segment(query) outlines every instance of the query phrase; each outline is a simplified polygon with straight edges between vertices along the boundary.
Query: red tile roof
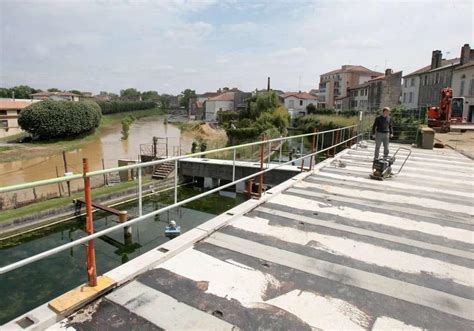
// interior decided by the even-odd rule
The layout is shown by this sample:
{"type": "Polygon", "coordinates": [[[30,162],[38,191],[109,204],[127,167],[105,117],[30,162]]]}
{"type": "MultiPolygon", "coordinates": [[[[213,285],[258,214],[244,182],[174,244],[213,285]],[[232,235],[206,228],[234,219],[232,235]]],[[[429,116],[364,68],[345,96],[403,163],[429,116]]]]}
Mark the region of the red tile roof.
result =
{"type": "Polygon", "coordinates": [[[208,101],[234,101],[235,92],[226,92],[224,93],[219,95],[215,97],[209,98],[208,101]]]}
{"type": "Polygon", "coordinates": [[[345,65],[339,69],[334,70],[323,74],[321,74],[321,76],[330,75],[341,73],[364,73],[368,74],[372,76],[378,76],[383,74],[384,73],[377,72],[360,65],[345,65]]]}
{"type": "Polygon", "coordinates": [[[30,95],[33,96],[43,96],[48,97],[53,95],[62,96],[75,96],[79,97],[79,95],[73,93],[67,92],[49,92],[45,91],[47,92],[40,92],[32,94],[30,95]]]}
{"type": "Polygon", "coordinates": [[[22,109],[33,103],[33,101],[29,100],[14,100],[16,101],[10,100],[0,100],[0,109],[3,110],[9,110],[22,109]]]}
{"type": "Polygon", "coordinates": [[[287,92],[280,96],[284,99],[291,96],[301,99],[310,100],[317,100],[317,97],[306,92],[287,92]]]}

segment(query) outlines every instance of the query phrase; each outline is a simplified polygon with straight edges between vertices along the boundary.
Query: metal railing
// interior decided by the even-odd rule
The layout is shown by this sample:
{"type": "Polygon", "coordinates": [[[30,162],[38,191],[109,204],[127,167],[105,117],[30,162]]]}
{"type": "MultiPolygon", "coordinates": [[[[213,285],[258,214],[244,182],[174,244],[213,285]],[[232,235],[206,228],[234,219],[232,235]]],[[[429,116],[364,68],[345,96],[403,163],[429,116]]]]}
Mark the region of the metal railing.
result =
{"type": "MultiPolygon", "coordinates": [[[[267,172],[295,162],[301,161],[301,171],[306,170],[311,170],[316,161],[318,154],[326,153],[334,156],[338,147],[350,147],[353,143],[358,144],[363,131],[361,117],[358,124],[336,129],[293,136],[277,138],[201,152],[147,162],[95,171],[83,171],[85,173],[3,187],[0,187],[0,193],[9,192],[24,189],[82,179],[86,182],[89,178],[114,172],[134,169],[138,169],[138,217],[97,232],[88,231],[88,235],[84,237],[10,264],[0,267],[0,275],[43,259],[84,243],[90,242],[94,239],[134,224],[177,207],[181,206],[242,182],[247,181],[260,175],[260,184],[263,183],[263,174],[267,172]],[[178,164],[180,160],[196,157],[202,157],[228,151],[232,152],[233,158],[232,182],[228,183],[178,202],[178,164]],[[175,169],[174,182],[174,203],[167,206],[143,215],[142,198],[142,168],[158,165],[165,162],[174,162],[175,169]],[[235,179],[236,157],[236,150],[259,145],[260,151],[260,170],[243,178],[235,179]],[[284,143],[299,138],[301,146],[300,157],[287,161],[282,161],[282,147],[284,143]],[[279,144],[279,164],[269,167],[271,147],[275,142],[279,144]],[[304,140],[312,137],[312,147],[304,155],[304,140]],[[269,153],[266,167],[264,167],[264,153],[267,149],[269,153]],[[324,140],[328,135],[332,141],[327,148],[324,140]],[[308,168],[304,169],[304,163],[305,159],[309,159],[308,168]]],[[[258,188],[262,196],[262,184],[258,188]]]]}

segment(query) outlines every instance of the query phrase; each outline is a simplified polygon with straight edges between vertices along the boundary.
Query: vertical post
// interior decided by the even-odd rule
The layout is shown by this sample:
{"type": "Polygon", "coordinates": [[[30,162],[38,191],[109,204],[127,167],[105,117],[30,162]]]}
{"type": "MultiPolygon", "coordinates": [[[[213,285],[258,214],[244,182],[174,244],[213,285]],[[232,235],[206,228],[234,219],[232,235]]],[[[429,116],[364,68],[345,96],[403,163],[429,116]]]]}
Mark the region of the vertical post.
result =
{"type": "Polygon", "coordinates": [[[271,155],[271,142],[269,142],[268,153],[268,157],[267,168],[269,167],[271,155]]]}
{"type": "Polygon", "coordinates": [[[142,169],[140,166],[138,169],[138,200],[139,208],[138,206],[139,212],[139,216],[142,216],[143,212],[142,197],[142,169]]]}
{"type": "Polygon", "coordinates": [[[284,143],[283,140],[280,140],[279,153],[279,163],[283,162],[282,161],[282,147],[284,143]]]}
{"type": "MultiPolygon", "coordinates": [[[[103,174],[104,186],[108,186],[107,174],[103,173],[105,174],[103,174]]],[[[102,160],[102,169],[105,170],[105,165],[103,157],[102,160]]]]}
{"type": "MultiPolygon", "coordinates": [[[[86,207],[86,229],[88,236],[94,233],[93,226],[92,201],[91,192],[90,178],[85,176],[89,171],[89,166],[88,159],[83,158],[83,169],[84,187],[84,191],[86,207]]],[[[97,284],[96,262],[95,257],[94,240],[89,240],[87,246],[87,260],[86,262],[88,278],[88,285],[92,287],[96,286],[97,284]]]]}
{"type": "Polygon", "coordinates": [[[169,157],[168,152],[168,140],[169,142],[168,137],[166,137],[166,158],[168,158],[169,157]]]}
{"type": "MultiPolygon", "coordinates": [[[[132,230],[131,226],[127,226],[123,228],[124,234],[124,241],[126,245],[132,244],[132,230]]],[[[127,211],[120,211],[119,217],[119,221],[120,223],[124,223],[128,221],[128,215],[127,211]]]]}
{"type": "MultiPolygon", "coordinates": [[[[62,152],[63,158],[64,167],[65,171],[65,174],[68,173],[67,162],[66,156],[66,152],[64,151],[62,152]]],[[[71,195],[70,182],[71,181],[67,181],[68,195],[69,196],[71,195]]]]}
{"type": "MultiPolygon", "coordinates": [[[[264,153],[264,143],[265,137],[263,134],[261,139],[262,141],[260,145],[260,171],[263,171],[264,153]]],[[[262,195],[263,189],[263,183],[264,181],[263,174],[262,172],[259,176],[259,192],[258,190],[259,199],[262,195]]]]}
{"type": "Polygon", "coordinates": [[[305,155],[304,154],[304,137],[301,137],[300,153],[301,156],[305,155]]]}
{"type": "Polygon", "coordinates": [[[232,177],[232,182],[236,181],[235,180],[235,172],[236,168],[235,170],[236,156],[236,148],[234,148],[233,151],[233,162],[232,177]]]}
{"type": "MultiPolygon", "coordinates": [[[[312,141],[311,154],[309,168],[309,170],[312,170],[313,166],[313,155],[315,152],[316,146],[316,142],[317,130],[316,127],[313,131],[312,141]]],[[[314,157],[316,157],[315,155],[314,157]]]]}
{"type": "Polygon", "coordinates": [[[324,150],[324,141],[325,133],[322,134],[321,150],[325,151],[324,150]]]}
{"type": "MultiPolygon", "coordinates": [[[[61,184],[59,183],[57,183],[58,187],[58,191],[61,198],[62,196],[61,184]]],[[[59,177],[59,173],[57,165],[56,167],[56,175],[58,179],[59,177]]]]}
{"type": "Polygon", "coordinates": [[[174,203],[176,204],[178,199],[177,195],[178,177],[178,160],[175,160],[175,164],[174,166],[175,170],[174,183],[174,203]]]}

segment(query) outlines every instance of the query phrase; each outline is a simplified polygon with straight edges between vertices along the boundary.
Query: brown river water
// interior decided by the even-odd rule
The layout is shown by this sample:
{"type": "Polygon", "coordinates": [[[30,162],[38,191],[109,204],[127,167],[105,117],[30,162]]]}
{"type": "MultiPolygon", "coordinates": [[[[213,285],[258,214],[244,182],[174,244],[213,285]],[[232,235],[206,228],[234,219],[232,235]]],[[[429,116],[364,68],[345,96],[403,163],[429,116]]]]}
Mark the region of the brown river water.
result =
{"type": "MultiPolygon", "coordinates": [[[[179,148],[185,153],[190,151],[193,138],[190,134],[181,134],[180,129],[171,124],[164,125],[163,118],[143,118],[136,121],[130,127],[128,139],[122,140],[121,123],[103,129],[97,139],[86,143],[79,149],[67,152],[66,157],[69,171],[75,174],[82,173],[82,159],[88,157],[91,171],[102,169],[102,159],[106,168],[117,167],[119,159],[137,160],[140,152],[140,144],[151,144],[153,136],[162,137],[168,137],[168,156],[178,153],[179,148]]],[[[60,176],[64,174],[64,166],[62,153],[48,157],[36,157],[31,159],[0,163],[0,187],[51,178],[56,178],[56,167],[60,176]]],[[[11,204],[15,201],[22,202],[33,199],[35,194],[39,197],[47,195],[57,195],[59,190],[58,184],[35,188],[35,192],[31,188],[6,194],[0,194],[0,198],[6,206],[11,204]]],[[[165,140],[159,140],[163,143],[158,145],[159,155],[165,155],[165,140]]],[[[82,180],[71,182],[72,192],[82,186],[82,180]]],[[[103,185],[103,176],[93,178],[93,185],[103,185]]],[[[66,190],[66,184],[63,182],[63,189],[66,190]]]]}

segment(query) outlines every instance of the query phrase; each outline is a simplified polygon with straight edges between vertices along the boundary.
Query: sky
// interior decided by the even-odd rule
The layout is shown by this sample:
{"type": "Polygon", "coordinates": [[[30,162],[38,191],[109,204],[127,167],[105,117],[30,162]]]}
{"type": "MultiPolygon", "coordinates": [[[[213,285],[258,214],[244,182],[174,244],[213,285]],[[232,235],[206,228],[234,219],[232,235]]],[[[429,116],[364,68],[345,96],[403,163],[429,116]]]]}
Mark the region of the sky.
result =
{"type": "Polygon", "coordinates": [[[117,93],[122,89],[133,87],[141,91],[154,90],[163,93],[177,94],[189,87],[200,93],[216,90],[221,87],[236,87],[245,91],[266,88],[267,76],[271,77],[272,88],[287,91],[307,91],[318,87],[319,75],[338,68],[343,64],[361,65],[380,72],[387,68],[407,74],[430,63],[432,50],[440,49],[445,57],[459,57],[462,44],[469,43],[474,49],[474,32],[473,28],[474,6],[472,0],[415,1],[391,1],[227,0],[123,0],[49,0],[0,0],[0,88],[23,84],[42,89],[55,87],[66,90],[75,89],[92,92],[107,91],[117,93]]]}

